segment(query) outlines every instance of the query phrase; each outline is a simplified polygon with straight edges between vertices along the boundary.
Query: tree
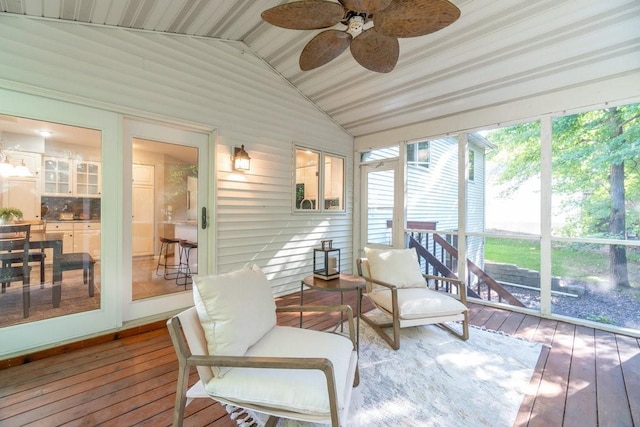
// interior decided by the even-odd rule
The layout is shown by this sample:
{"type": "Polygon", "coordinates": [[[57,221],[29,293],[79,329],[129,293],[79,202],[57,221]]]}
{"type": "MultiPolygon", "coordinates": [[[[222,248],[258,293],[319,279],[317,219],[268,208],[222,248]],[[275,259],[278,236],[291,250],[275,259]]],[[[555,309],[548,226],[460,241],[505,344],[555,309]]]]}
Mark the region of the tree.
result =
{"type": "MultiPolygon", "coordinates": [[[[552,190],[555,195],[566,195],[566,207],[578,212],[563,231],[566,235],[600,237],[623,240],[632,235],[639,236],[640,226],[640,104],[632,104],[554,118],[552,124],[552,190]],[[631,211],[627,206],[636,206],[631,211]]],[[[489,155],[504,164],[499,181],[508,184],[510,189],[516,189],[526,180],[540,174],[540,128],[538,121],[495,130],[487,136],[499,149],[489,155]]],[[[629,287],[626,246],[611,244],[609,248],[610,277],[612,284],[620,287],[629,287]]]]}

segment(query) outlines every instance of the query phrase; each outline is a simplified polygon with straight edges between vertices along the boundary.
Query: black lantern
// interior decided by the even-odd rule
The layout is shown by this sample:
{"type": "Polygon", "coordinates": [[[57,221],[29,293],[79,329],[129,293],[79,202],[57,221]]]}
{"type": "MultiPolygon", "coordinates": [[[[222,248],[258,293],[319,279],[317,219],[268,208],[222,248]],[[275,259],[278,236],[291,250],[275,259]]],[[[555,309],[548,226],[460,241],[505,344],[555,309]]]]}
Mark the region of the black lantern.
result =
{"type": "Polygon", "coordinates": [[[314,248],[313,267],[314,265],[314,277],[325,280],[330,280],[339,278],[340,274],[340,249],[333,249],[331,240],[325,240],[321,242],[321,248],[314,248]]]}

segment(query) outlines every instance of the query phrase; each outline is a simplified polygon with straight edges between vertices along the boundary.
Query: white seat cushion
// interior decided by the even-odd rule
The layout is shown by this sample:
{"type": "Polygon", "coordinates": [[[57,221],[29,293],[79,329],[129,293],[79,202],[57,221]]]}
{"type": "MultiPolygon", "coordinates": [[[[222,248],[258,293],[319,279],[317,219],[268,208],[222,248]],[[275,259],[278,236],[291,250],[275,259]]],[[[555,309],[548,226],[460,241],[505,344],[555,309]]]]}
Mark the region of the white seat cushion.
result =
{"type": "MultiPolygon", "coordinates": [[[[228,400],[254,404],[309,414],[327,416],[329,412],[329,400],[326,383],[326,378],[320,370],[268,369],[234,368],[225,374],[223,378],[214,378],[208,382],[205,388],[210,395],[223,397],[228,400]]],[[[351,359],[355,356],[352,342],[344,336],[324,332],[280,326],[275,326],[263,338],[247,351],[246,356],[282,357],[324,357],[332,361],[335,375],[339,410],[343,409],[346,388],[353,385],[346,383],[351,359]]]]}
{"type": "MultiPolygon", "coordinates": [[[[262,271],[257,267],[247,268],[224,274],[204,276],[194,276],[194,284],[193,291],[195,305],[207,343],[208,355],[240,356],[244,355],[249,347],[253,345],[276,325],[275,302],[267,279],[262,271]]],[[[224,375],[228,369],[213,368],[214,375],[224,375]]]]}
{"type": "MultiPolygon", "coordinates": [[[[445,316],[463,313],[468,309],[461,302],[449,295],[426,288],[405,288],[397,290],[398,297],[399,315],[400,319],[413,319],[445,316]]],[[[375,304],[386,309],[388,311],[392,312],[392,304],[391,291],[380,289],[368,294],[375,304]]]]}
{"type": "MultiPolygon", "coordinates": [[[[365,253],[368,261],[369,275],[368,277],[394,285],[399,288],[409,287],[426,286],[426,282],[420,270],[417,254],[414,248],[406,249],[374,249],[365,247],[365,253]]],[[[368,273],[364,272],[365,276],[368,273]]]]}

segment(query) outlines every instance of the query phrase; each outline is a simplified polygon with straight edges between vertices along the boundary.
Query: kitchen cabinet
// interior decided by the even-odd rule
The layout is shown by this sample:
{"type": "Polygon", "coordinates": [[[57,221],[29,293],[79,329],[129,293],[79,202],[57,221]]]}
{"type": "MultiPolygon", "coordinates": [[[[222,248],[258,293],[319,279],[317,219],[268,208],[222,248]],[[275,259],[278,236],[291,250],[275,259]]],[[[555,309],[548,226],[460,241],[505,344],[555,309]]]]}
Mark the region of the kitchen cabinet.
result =
{"type": "MultiPolygon", "coordinates": [[[[101,251],[101,224],[98,222],[73,222],[52,222],[47,225],[47,231],[59,232],[63,232],[63,253],[86,252],[90,253],[95,259],[99,259],[101,251]]],[[[49,261],[53,258],[46,256],[49,261]]]]}
{"type": "Polygon", "coordinates": [[[72,173],[71,169],[72,165],[70,160],[55,158],[44,158],[43,190],[43,194],[53,196],[68,196],[72,194],[72,173]]]}
{"type": "Polygon", "coordinates": [[[59,158],[45,157],[44,163],[43,186],[44,184],[43,194],[49,196],[99,197],[101,194],[101,163],[99,162],[80,160],[72,160],[59,158]]]}
{"type": "Polygon", "coordinates": [[[138,185],[142,185],[153,186],[155,181],[154,176],[155,172],[155,168],[153,165],[137,164],[133,164],[132,171],[132,175],[133,183],[138,185]]]}
{"type": "MultiPolygon", "coordinates": [[[[58,232],[63,232],[63,253],[70,253],[74,252],[74,240],[73,242],[74,234],[73,223],[52,222],[47,224],[47,231],[58,232]]],[[[52,259],[48,253],[47,255],[47,259],[50,263],[52,259]]]]}
{"type": "Polygon", "coordinates": [[[3,207],[16,207],[22,211],[24,219],[40,219],[40,201],[38,181],[34,179],[24,178],[6,178],[1,181],[0,187],[1,195],[1,201],[0,205],[3,207]]]}
{"type": "Polygon", "coordinates": [[[100,258],[101,246],[101,225],[98,223],[89,222],[87,223],[73,223],[73,252],[89,252],[93,258],[98,259],[100,258]]]}
{"type": "Polygon", "coordinates": [[[154,251],[154,202],[155,192],[154,179],[155,171],[154,166],[150,165],[134,164],[132,171],[133,182],[132,187],[132,256],[153,255],[154,251]]]}
{"type": "Polygon", "coordinates": [[[75,192],[75,196],[80,197],[99,197],[101,194],[101,180],[100,169],[101,165],[99,162],[87,161],[75,161],[75,171],[73,185],[75,192]]]}

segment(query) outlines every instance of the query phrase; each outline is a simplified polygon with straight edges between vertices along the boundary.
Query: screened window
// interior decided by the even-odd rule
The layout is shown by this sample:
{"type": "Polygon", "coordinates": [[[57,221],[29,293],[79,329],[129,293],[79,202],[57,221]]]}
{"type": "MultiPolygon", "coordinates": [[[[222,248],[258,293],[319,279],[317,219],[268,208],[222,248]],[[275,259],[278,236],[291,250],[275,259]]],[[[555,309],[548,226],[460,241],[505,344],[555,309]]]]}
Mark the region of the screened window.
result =
{"type": "Polygon", "coordinates": [[[475,179],[475,151],[471,150],[469,150],[468,157],[468,181],[474,181],[475,179]]]}

